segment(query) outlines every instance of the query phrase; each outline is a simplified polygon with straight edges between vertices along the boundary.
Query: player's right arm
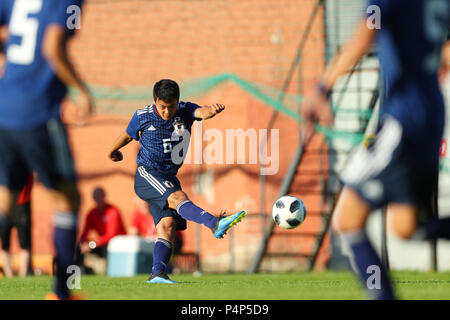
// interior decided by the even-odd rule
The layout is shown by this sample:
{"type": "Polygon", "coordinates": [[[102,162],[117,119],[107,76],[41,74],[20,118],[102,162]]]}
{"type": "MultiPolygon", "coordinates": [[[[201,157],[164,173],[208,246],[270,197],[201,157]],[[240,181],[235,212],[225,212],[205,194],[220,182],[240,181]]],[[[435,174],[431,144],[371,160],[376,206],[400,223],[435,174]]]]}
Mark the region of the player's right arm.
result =
{"type": "Polygon", "coordinates": [[[130,143],[133,139],[127,132],[123,132],[116,140],[112,146],[109,151],[108,156],[111,160],[115,162],[120,161],[124,158],[122,154],[119,150],[123,147],[130,143]]]}
{"type": "Polygon", "coordinates": [[[78,103],[80,110],[80,117],[82,121],[93,112],[93,100],[85,83],[81,79],[77,73],[68,56],[67,45],[69,35],[63,26],[56,24],[51,24],[46,29],[43,41],[42,52],[45,58],[51,66],[57,76],[66,86],[78,89],[80,93],[80,99],[78,103]]]}
{"type": "Polygon", "coordinates": [[[120,135],[113,144],[109,151],[108,156],[112,161],[120,161],[123,159],[123,155],[119,150],[125,146],[133,140],[139,140],[141,130],[141,126],[139,118],[138,112],[135,112],[127,127],[125,132],[120,135]]]}

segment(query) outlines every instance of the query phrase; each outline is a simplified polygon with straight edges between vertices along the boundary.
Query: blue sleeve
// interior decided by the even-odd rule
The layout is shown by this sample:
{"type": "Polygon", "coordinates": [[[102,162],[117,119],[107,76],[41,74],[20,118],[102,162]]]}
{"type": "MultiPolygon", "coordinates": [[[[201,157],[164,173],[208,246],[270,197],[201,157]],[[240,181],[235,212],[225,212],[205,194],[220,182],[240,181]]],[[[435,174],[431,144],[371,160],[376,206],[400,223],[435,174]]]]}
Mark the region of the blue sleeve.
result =
{"type": "Polygon", "coordinates": [[[81,13],[83,0],[54,0],[55,4],[49,22],[55,24],[62,26],[66,31],[69,35],[73,35],[76,30],[75,26],[77,21],[81,20],[81,13]]]}
{"type": "Polygon", "coordinates": [[[192,121],[196,120],[200,120],[202,119],[195,118],[195,112],[200,106],[194,103],[188,102],[186,102],[185,105],[186,111],[185,111],[188,116],[191,117],[192,121]]]}
{"type": "Polygon", "coordinates": [[[137,112],[135,112],[131,120],[130,121],[126,130],[126,133],[135,140],[139,140],[139,133],[141,129],[140,127],[140,123],[139,118],[137,112]]]}

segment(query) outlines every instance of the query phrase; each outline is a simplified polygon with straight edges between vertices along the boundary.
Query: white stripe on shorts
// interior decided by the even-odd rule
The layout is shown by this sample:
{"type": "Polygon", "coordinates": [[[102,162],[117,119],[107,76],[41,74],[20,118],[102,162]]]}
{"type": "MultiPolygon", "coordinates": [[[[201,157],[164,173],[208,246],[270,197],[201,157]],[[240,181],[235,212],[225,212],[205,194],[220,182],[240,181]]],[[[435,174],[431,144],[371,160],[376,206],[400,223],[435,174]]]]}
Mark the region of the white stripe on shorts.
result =
{"type": "Polygon", "coordinates": [[[375,143],[372,149],[368,151],[365,147],[360,147],[350,160],[348,164],[341,174],[341,178],[345,183],[356,184],[366,181],[378,174],[389,164],[392,159],[394,152],[399,145],[403,134],[401,124],[395,119],[389,116],[386,119],[381,130],[375,139],[375,143]]]}
{"type": "Polygon", "coordinates": [[[155,183],[157,183],[155,184],[159,186],[164,193],[166,190],[166,188],[152,175],[145,170],[146,169],[142,167],[142,168],[144,171],[145,175],[146,175],[155,183]]]}
{"type": "Polygon", "coordinates": [[[142,177],[150,184],[162,195],[164,194],[166,190],[159,182],[159,181],[150,174],[148,172],[147,173],[143,167],[138,167],[138,171],[141,177],[142,177]]]}

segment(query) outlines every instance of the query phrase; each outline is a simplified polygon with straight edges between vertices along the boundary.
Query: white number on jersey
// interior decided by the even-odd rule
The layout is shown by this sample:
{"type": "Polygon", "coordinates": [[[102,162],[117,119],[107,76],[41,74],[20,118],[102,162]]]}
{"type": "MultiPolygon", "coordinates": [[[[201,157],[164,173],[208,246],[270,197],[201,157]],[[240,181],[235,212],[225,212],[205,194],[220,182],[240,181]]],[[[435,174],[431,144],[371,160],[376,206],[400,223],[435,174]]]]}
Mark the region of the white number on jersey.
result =
{"type": "Polygon", "coordinates": [[[33,63],[35,57],[35,53],[39,23],[38,19],[29,17],[29,14],[37,14],[42,8],[42,4],[43,0],[15,0],[9,27],[9,31],[10,35],[22,37],[20,44],[10,44],[7,50],[7,60],[13,64],[28,65],[33,63]]]}
{"type": "Polygon", "coordinates": [[[164,153],[168,153],[172,152],[172,148],[171,139],[169,138],[161,140],[163,141],[163,143],[164,153]]]}

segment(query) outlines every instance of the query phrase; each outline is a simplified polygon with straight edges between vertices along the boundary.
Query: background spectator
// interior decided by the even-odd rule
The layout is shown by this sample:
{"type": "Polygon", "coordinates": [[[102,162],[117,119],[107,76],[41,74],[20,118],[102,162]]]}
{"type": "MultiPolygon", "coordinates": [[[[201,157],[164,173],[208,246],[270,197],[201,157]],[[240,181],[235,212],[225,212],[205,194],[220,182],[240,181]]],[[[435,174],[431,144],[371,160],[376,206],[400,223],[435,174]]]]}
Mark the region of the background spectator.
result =
{"type": "MultiPolygon", "coordinates": [[[[106,258],[106,251],[108,242],[114,237],[118,235],[125,235],[126,231],[118,208],[106,202],[106,195],[103,188],[97,187],[93,192],[93,198],[96,203],[96,206],[90,210],[86,218],[84,228],[80,238],[79,244],[77,250],[77,264],[83,268],[84,267],[84,254],[93,253],[103,258],[106,258]]],[[[90,269],[84,268],[85,270],[86,272],[90,269]]]]}

